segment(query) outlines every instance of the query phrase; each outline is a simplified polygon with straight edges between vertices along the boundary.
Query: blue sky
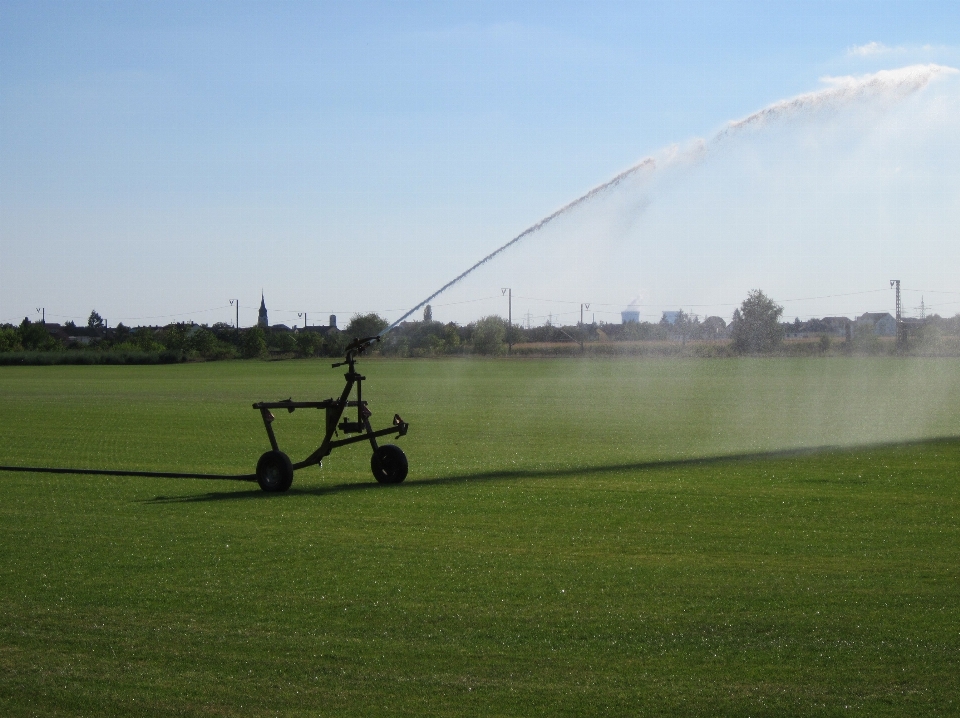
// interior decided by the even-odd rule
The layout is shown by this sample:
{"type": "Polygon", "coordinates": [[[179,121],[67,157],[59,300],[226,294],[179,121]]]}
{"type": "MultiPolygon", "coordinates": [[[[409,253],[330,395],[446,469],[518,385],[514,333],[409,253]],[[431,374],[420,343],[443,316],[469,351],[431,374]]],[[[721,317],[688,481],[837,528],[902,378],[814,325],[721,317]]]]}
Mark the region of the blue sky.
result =
{"type": "MultiPolygon", "coordinates": [[[[823,87],[822,77],[854,76],[921,63],[960,67],[958,3],[890,2],[666,2],[218,3],[0,2],[0,322],[17,322],[44,306],[49,319],[83,321],[94,307],[113,324],[233,321],[228,299],[241,299],[241,325],[253,323],[262,288],[274,321],[324,323],[326,315],[376,311],[393,320],[477,260],[559,207],[647,156],[704,137],[774,102],[823,87]]],[[[552,286],[537,258],[575,267],[587,254],[597,266],[619,264],[617,242],[596,233],[611,215],[581,218],[577,237],[558,235],[496,264],[459,291],[434,301],[436,319],[463,321],[506,311],[498,289],[513,286],[516,316],[569,313],[577,295],[607,309],[596,318],[613,322],[621,306],[641,296],[649,317],[680,305],[727,316],[750,288],[767,288],[776,299],[800,299],[806,276],[778,281],[782,268],[763,261],[729,284],[698,273],[695,291],[683,261],[648,249],[661,241],[650,226],[623,235],[648,250],[645,272],[659,280],[603,281],[600,269],[579,288],[575,276],[558,275],[552,286]]],[[[889,262],[809,283],[815,297],[877,290],[904,264],[889,252],[889,262]]],[[[930,165],[931,150],[950,124],[930,128],[931,140],[902,160],[918,184],[898,185],[897,201],[914,196],[945,168],[930,165]]],[[[890,309],[891,295],[788,305],[787,316],[890,309]]],[[[919,266],[903,286],[940,292],[945,315],[960,310],[960,283],[919,266]]],[[[924,196],[922,213],[942,229],[956,217],[953,178],[941,197],[924,196]]],[[[821,171],[834,178],[857,162],[872,167],[867,149],[821,171]]],[[[921,249],[927,256],[957,242],[945,229],[921,249]]],[[[732,175],[721,166],[684,183],[728,182],[732,175]]],[[[741,157],[734,164],[746,187],[764,186],[741,157]]],[[[880,194],[865,192],[856,211],[874,217],[880,194]]],[[[777,147],[767,143],[763,172],[777,174],[777,147]]],[[[842,259],[853,264],[869,247],[854,242],[842,259]]],[[[711,226],[710,203],[700,203],[698,221],[711,226]]],[[[834,203],[816,221],[828,225],[839,211],[834,203]]],[[[674,187],[671,206],[680,208],[685,190],[674,187]]],[[[782,221],[789,231],[791,205],[785,198],[782,221]]],[[[695,237],[684,245],[687,255],[701,251],[695,237]]],[[[709,245],[724,257],[722,237],[709,245]]],[[[785,175],[796,167],[780,157],[785,175]]]]}

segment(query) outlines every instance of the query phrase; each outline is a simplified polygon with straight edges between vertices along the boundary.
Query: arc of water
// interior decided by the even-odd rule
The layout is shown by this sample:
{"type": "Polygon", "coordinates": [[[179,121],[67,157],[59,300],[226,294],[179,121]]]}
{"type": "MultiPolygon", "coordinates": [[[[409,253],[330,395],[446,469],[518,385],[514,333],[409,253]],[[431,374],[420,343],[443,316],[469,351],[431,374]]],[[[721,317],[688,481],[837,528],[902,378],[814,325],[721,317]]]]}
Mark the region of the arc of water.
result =
{"type": "Polygon", "coordinates": [[[529,235],[536,232],[561,215],[606,191],[618,185],[631,176],[646,168],[655,169],[656,161],[652,158],[648,158],[622,172],[607,182],[592,189],[585,194],[562,207],[525,230],[515,237],[473,265],[412,308],[397,320],[381,331],[379,336],[382,336],[394,328],[411,315],[448,289],[459,282],[474,271],[529,235]]]}
{"type": "Polygon", "coordinates": [[[939,65],[930,64],[909,66],[895,70],[886,70],[858,77],[828,78],[830,87],[774,103],[742,119],[731,122],[707,142],[700,141],[690,150],[660,162],[652,157],[648,157],[547,216],[477,262],[412,308],[378,334],[382,336],[451,287],[455,285],[477,269],[525,238],[538,231],[563,214],[620,185],[623,181],[645,169],[655,172],[660,166],[682,160],[694,160],[702,158],[709,148],[753,127],[759,127],[786,118],[872,97],[886,97],[895,101],[921,90],[938,75],[959,73],[957,69],[939,65]]]}

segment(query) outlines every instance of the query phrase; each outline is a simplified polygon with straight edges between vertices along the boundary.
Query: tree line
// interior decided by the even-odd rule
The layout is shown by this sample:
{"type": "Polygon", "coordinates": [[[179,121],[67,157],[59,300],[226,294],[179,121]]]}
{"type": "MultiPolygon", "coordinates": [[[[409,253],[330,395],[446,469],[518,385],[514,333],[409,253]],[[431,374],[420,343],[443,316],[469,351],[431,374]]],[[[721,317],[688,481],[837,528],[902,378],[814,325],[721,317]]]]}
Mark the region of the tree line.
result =
{"type": "MultiPolygon", "coordinates": [[[[247,358],[339,357],[353,338],[377,335],[389,325],[385,319],[374,313],[355,315],[343,331],[331,326],[299,329],[253,327],[241,329],[222,322],[213,324],[174,323],[161,327],[108,327],[98,312],[92,311],[85,327],[68,322],[62,327],[24,319],[19,326],[0,325],[0,364],[31,363],[160,363],[247,358]]],[[[488,316],[466,325],[435,321],[428,304],[420,321],[405,322],[387,333],[375,350],[385,356],[420,357],[472,354],[491,356],[507,354],[516,344],[525,346],[571,344],[584,348],[587,343],[660,341],[681,343],[715,341],[729,354],[768,354],[781,349],[786,329],[798,326],[781,323],[783,308],[760,290],[751,291],[734,313],[730,326],[718,317],[699,318],[679,311],[671,321],[607,324],[547,325],[530,328],[511,326],[500,316],[488,316]]],[[[923,327],[928,337],[960,332],[960,316],[948,321],[935,316],[923,327]]],[[[847,348],[871,351],[878,346],[876,338],[858,328],[847,348]]],[[[832,341],[825,332],[820,338],[820,351],[828,350],[832,341]]]]}

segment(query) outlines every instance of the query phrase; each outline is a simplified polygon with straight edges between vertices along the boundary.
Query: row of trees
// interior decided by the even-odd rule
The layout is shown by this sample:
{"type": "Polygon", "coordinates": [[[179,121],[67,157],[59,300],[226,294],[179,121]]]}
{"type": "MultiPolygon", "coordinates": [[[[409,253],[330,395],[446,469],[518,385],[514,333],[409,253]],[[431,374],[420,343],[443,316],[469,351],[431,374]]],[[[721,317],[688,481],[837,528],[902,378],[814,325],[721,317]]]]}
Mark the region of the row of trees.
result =
{"type": "Polygon", "coordinates": [[[91,350],[102,352],[163,355],[164,360],[204,359],[211,360],[264,357],[271,353],[305,356],[337,356],[342,353],[348,335],[334,331],[324,336],[314,332],[276,332],[257,327],[239,330],[222,322],[211,326],[181,323],[172,324],[162,327],[146,327],[128,328],[121,323],[111,330],[101,326],[83,328],[67,325],[52,334],[48,325],[24,319],[20,326],[0,325],[0,353],[19,352],[60,352],[70,350],[91,350]]]}
{"type": "MultiPolygon", "coordinates": [[[[674,322],[554,326],[544,326],[528,329],[512,326],[497,316],[489,316],[464,326],[433,321],[430,305],[426,307],[422,321],[404,323],[385,335],[379,351],[388,356],[432,356],[468,353],[487,355],[504,354],[512,344],[578,342],[582,347],[586,342],[645,340],[702,340],[730,336],[730,350],[739,354],[761,354],[776,351],[784,340],[783,308],[759,290],[751,291],[735,312],[729,328],[716,316],[702,321],[681,311],[674,322]]],[[[163,355],[166,360],[252,358],[272,355],[309,357],[342,355],[346,344],[355,337],[376,336],[388,326],[386,320],[376,314],[355,315],[344,331],[328,328],[295,331],[254,327],[240,330],[222,322],[211,326],[181,323],[158,327],[126,328],[122,323],[109,330],[95,310],[84,328],[68,323],[58,335],[50,332],[47,325],[24,319],[20,326],[0,325],[0,352],[54,352],[69,349],[93,349],[102,352],[120,352],[163,355]]],[[[960,333],[960,316],[954,321],[960,333]]]]}

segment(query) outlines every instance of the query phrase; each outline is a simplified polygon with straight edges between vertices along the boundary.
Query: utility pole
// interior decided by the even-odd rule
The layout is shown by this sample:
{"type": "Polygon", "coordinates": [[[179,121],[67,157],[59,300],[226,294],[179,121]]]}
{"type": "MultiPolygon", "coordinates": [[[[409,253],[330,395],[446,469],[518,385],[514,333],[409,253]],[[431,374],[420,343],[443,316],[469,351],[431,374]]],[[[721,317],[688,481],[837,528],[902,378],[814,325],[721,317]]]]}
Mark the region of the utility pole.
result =
{"type": "Polygon", "coordinates": [[[235,325],[238,332],[239,332],[239,299],[231,299],[229,301],[230,305],[236,307],[236,323],[235,325]]]}
{"type": "Polygon", "coordinates": [[[508,355],[512,350],[512,344],[511,340],[512,336],[512,288],[501,288],[502,295],[506,294],[508,297],[508,324],[507,333],[508,355]]]}
{"type": "Polygon", "coordinates": [[[37,308],[36,311],[41,314],[41,323],[45,325],[45,308],[37,308]]]}
{"type": "Polygon", "coordinates": [[[896,305],[896,345],[898,349],[902,348],[904,340],[903,336],[902,317],[902,310],[900,288],[900,279],[890,280],[890,286],[895,287],[896,305]]]}
{"type": "Polygon", "coordinates": [[[583,320],[584,308],[589,309],[590,307],[590,303],[581,303],[580,308],[580,323],[581,327],[583,324],[583,320]]]}
{"type": "Polygon", "coordinates": [[[307,326],[307,312],[301,312],[303,313],[298,313],[298,317],[303,317],[304,321],[304,328],[308,327],[307,326]]]}

